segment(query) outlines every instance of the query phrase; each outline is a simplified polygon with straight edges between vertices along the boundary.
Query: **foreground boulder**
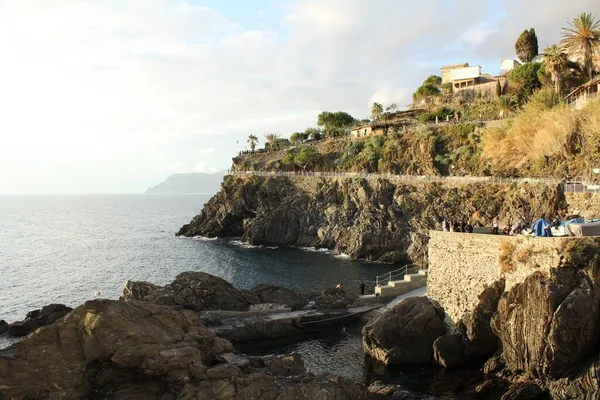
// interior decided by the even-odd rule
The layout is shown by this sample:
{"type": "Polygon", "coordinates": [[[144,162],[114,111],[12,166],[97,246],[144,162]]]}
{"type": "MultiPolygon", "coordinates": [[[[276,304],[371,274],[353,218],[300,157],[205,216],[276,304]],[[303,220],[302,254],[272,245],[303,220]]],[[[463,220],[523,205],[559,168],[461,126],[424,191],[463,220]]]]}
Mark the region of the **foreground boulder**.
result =
{"type": "Polygon", "coordinates": [[[462,336],[460,335],[445,335],[436,339],[433,345],[434,354],[434,358],[437,364],[446,368],[451,368],[461,366],[466,363],[465,354],[464,355],[465,349],[462,336]]]}
{"type": "Polygon", "coordinates": [[[444,312],[438,304],[425,297],[413,297],[404,300],[369,323],[362,329],[364,351],[373,358],[385,364],[419,364],[432,362],[433,357],[433,344],[436,339],[445,334],[444,317],[444,312]]]}
{"type": "Polygon", "coordinates": [[[250,303],[247,298],[224,279],[202,272],[185,272],[176,276],[173,282],[162,287],[145,282],[128,281],[125,285],[120,299],[125,301],[134,300],[149,301],[161,305],[177,306],[194,311],[215,310],[248,311],[250,303]]]}
{"type": "Polygon", "coordinates": [[[595,287],[585,272],[572,268],[551,269],[548,277],[535,273],[503,295],[498,306],[498,311],[492,319],[492,328],[502,342],[504,360],[507,368],[514,373],[523,373],[530,378],[555,379],[564,376],[571,367],[588,357],[598,344],[599,327],[600,298],[595,287]]]}
{"type": "MultiPolygon", "coordinates": [[[[43,326],[52,324],[52,323],[68,314],[73,309],[62,304],[50,304],[40,309],[29,312],[23,321],[13,323],[5,326],[5,330],[9,333],[7,335],[16,337],[25,336],[43,326]]],[[[0,334],[3,330],[1,320],[0,325],[0,334]]]]}
{"type": "Polygon", "coordinates": [[[232,357],[233,348],[229,341],[216,337],[201,324],[197,313],[157,305],[149,302],[93,300],[75,309],[64,318],[49,326],[42,327],[19,343],[10,357],[0,356],[0,398],[19,399],[162,399],[249,399],[253,398],[303,400],[313,399],[334,400],[367,399],[367,391],[363,386],[329,376],[316,377],[304,371],[300,360],[294,355],[279,360],[269,359],[252,369],[237,357],[232,357]],[[279,376],[270,372],[268,367],[289,374],[301,374],[296,377],[279,376]]]}
{"type": "Polygon", "coordinates": [[[269,303],[278,304],[290,308],[294,311],[300,309],[308,304],[307,299],[289,289],[284,288],[269,284],[259,284],[249,291],[249,293],[257,297],[259,303],[269,303]]]}

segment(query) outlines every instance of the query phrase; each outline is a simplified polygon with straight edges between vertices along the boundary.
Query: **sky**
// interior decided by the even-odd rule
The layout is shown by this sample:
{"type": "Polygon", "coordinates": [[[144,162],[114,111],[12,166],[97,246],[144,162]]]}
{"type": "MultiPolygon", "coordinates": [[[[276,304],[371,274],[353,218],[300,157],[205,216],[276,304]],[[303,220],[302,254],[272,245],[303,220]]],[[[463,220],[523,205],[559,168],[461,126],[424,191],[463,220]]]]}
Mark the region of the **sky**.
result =
{"type": "Polygon", "coordinates": [[[498,74],[500,59],[514,57],[514,41],[524,29],[535,27],[541,49],[560,41],[560,28],[584,10],[600,16],[599,0],[421,0],[417,1],[379,0],[0,0],[0,194],[142,193],[174,173],[213,172],[227,169],[237,152],[246,148],[249,133],[257,135],[262,146],[265,133],[279,133],[284,137],[315,125],[320,111],[347,111],[356,118],[367,118],[371,103],[410,105],[412,93],[429,74],[438,74],[441,65],[463,62],[482,66],[484,72],[498,74]]]}

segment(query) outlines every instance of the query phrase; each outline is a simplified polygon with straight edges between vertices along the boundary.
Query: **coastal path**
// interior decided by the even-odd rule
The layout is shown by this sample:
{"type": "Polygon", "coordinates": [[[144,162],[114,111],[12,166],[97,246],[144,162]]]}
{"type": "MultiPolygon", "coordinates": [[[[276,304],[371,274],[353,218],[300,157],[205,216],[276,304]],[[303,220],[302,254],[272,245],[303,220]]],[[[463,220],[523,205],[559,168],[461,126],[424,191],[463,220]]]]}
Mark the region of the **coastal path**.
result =
{"type": "Polygon", "coordinates": [[[234,342],[244,342],[253,340],[272,339],[304,334],[317,333],[333,329],[339,329],[348,323],[354,321],[360,316],[383,306],[382,304],[378,303],[351,308],[328,310],[307,310],[293,311],[287,309],[259,312],[209,311],[201,312],[201,317],[211,331],[218,336],[234,342]]]}
{"type": "Polygon", "coordinates": [[[244,171],[230,170],[227,175],[242,176],[251,176],[272,177],[276,176],[298,178],[307,177],[330,178],[342,178],[385,179],[395,182],[408,184],[427,183],[443,183],[466,184],[470,183],[494,185],[497,184],[515,184],[526,183],[541,184],[549,186],[553,186],[563,182],[557,179],[529,178],[504,178],[481,176],[445,176],[423,175],[401,175],[385,173],[365,173],[343,172],[326,172],[304,171],[244,171]]]}

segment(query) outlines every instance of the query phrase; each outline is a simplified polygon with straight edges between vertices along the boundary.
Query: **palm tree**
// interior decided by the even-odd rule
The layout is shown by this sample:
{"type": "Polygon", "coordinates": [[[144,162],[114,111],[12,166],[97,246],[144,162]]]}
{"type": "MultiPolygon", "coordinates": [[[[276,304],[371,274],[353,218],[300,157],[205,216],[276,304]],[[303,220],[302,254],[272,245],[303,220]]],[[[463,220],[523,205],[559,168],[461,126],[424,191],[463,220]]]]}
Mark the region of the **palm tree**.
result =
{"type": "Polygon", "coordinates": [[[378,120],[381,116],[383,113],[383,107],[381,103],[375,102],[372,105],[371,111],[372,119],[374,120],[378,120]]]}
{"type": "Polygon", "coordinates": [[[589,13],[581,13],[578,17],[574,18],[572,22],[569,23],[570,27],[562,28],[562,39],[560,43],[565,51],[570,55],[576,55],[583,58],[583,65],[588,79],[592,79],[594,57],[600,50],[600,21],[595,21],[595,16],[589,13]]]}
{"type": "Polygon", "coordinates": [[[498,97],[497,102],[501,112],[501,117],[507,116],[515,110],[517,105],[515,101],[511,96],[507,95],[502,95],[498,97]]]}
{"type": "Polygon", "coordinates": [[[269,134],[265,134],[264,136],[267,142],[267,144],[269,148],[273,148],[276,141],[279,137],[280,135],[275,133],[271,133],[269,134]]]}
{"type": "Polygon", "coordinates": [[[251,150],[254,151],[256,146],[256,143],[258,143],[258,138],[254,135],[250,134],[247,141],[250,145],[251,150]]]}
{"type": "Polygon", "coordinates": [[[544,52],[544,63],[548,71],[551,75],[554,83],[554,90],[556,94],[559,94],[561,90],[561,82],[562,74],[567,62],[567,57],[560,47],[556,45],[551,46],[546,48],[544,52]]]}

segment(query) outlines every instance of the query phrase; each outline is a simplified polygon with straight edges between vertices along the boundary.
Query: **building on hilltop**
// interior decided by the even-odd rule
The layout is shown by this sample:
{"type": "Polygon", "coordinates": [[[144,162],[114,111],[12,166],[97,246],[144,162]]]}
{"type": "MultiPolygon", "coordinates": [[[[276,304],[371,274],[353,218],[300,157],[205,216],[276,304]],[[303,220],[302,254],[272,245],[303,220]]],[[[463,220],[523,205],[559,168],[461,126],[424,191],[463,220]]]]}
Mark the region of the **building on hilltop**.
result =
{"type": "MultiPolygon", "coordinates": [[[[441,68],[442,76],[442,83],[451,83],[453,92],[464,96],[468,95],[479,94],[486,96],[490,96],[495,94],[498,79],[503,88],[506,86],[506,78],[502,76],[498,77],[486,73],[482,73],[481,66],[471,66],[467,63],[445,66],[441,68]],[[444,75],[446,80],[444,82],[444,75]]],[[[502,60],[506,62],[506,67],[510,67],[510,62],[506,60],[502,60]]],[[[518,60],[512,60],[513,64],[518,60]]]]}
{"type": "Polygon", "coordinates": [[[379,120],[366,124],[351,128],[350,134],[351,138],[360,138],[375,135],[383,135],[387,134],[390,128],[396,128],[408,125],[414,122],[414,119],[421,113],[425,111],[421,109],[409,109],[411,110],[400,111],[389,113],[384,113],[379,120]]]}
{"type": "Polygon", "coordinates": [[[457,63],[459,64],[454,64],[448,65],[441,67],[441,70],[442,84],[445,84],[451,82],[451,77],[450,79],[451,72],[452,70],[462,68],[469,67],[469,63],[457,63]]]}
{"type": "Polygon", "coordinates": [[[523,64],[520,60],[513,58],[507,58],[509,59],[504,59],[500,61],[500,76],[505,76],[511,71],[517,67],[523,64]]]}
{"type": "Polygon", "coordinates": [[[576,109],[580,109],[584,107],[587,102],[591,100],[600,98],[600,74],[590,81],[580,86],[567,95],[565,99],[568,104],[576,109]]]}

